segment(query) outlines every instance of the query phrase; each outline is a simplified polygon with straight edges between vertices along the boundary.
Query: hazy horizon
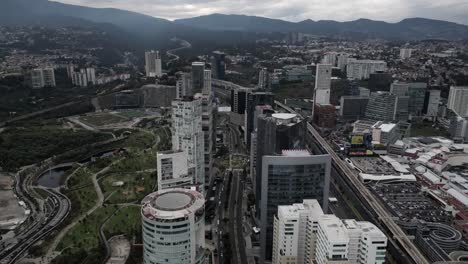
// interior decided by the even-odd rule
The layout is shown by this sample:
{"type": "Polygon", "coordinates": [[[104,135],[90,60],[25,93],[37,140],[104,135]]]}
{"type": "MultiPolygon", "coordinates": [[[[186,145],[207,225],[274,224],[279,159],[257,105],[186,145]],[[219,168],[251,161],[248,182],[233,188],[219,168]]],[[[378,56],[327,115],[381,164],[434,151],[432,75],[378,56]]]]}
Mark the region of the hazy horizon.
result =
{"type": "Polygon", "coordinates": [[[384,0],[380,1],[370,0],[352,0],[344,2],[340,0],[330,0],[326,2],[315,0],[275,0],[271,1],[259,0],[255,1],[243,0],[232,1],[226,0],[135,0],[131,1],[121,0],[52,0],[63,3],[102,8],[116,8],[140,13],[159,18],[174,20],[218,13],[225,14],[250,15],[296,22],[308,19],[315,20],[323,20],[350,21],[362,18],[394,23],[406,18],[420,17],[424,18],[442,20],[468,25],[468,3],[464,0],[447,0],[443,2],[437,2],[429,0],[384,0]]]}

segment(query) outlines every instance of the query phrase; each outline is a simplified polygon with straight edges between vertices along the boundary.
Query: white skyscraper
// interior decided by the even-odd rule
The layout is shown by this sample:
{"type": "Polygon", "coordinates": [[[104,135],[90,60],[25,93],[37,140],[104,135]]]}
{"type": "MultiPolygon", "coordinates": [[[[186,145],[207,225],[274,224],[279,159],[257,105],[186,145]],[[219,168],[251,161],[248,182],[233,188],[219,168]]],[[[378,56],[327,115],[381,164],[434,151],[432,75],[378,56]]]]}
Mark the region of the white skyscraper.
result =
{"type": "Polygon", "coordinates": [[[427,109],[426,116],[434,119],[435,118],[438,116],[439,107],[441,99],[441,91],[439,90],[429,90],[429,94],[428,105],[427,109]]]}
{"type": "Polygon", "coordinates": [[[172,102],[172,121],[173,125],[172,138],[172,148],[176,151],[181,150],[187,152],[188,156],[188,161],[189,173],[194,177],[194,182],[202,193],[205,181],[204,164],[204,133],[202,129],[202,116],[203,112],[202,103],[202,99],[196,99],[189,97],[185,97],[182,99],[177,99],[172,102]]]}
{"type": "Polygon", "coordinates": [[[341,71],[345,71],[347,66],[348,60],[349,55],[345,53],[338,55],[337,60],[337,67],[340,68],[341,71]]]}
{"type": "Polygon", "coordinates": [[[337,59],[338,53],[336,52],[326,52],[322,61],[323,64],[329,64],[333,66],[335,66],[337,63],[337,59]]]}
{"type": "Polygon", "coordinates": [[[95,85],[97,84],[96,79],[96,77],[95,68],[86,68],[86,74],[88,83],[93,83],[91,84],[95,85]]]}
{"type": "Polygon", "coordinates": [[[316,68],[315,92],[315,96],[314,103],[317,104],[330,104],[331,77],[332,73],[332,65],[328,64],[318,64],[316,68]]]}
{"type": "Polygon", "coordinates": [[[325,264],[329,260],[346,260],[348,256],[349,244],[349,237],[346,228],[341,220],[337,217],[333,215],[323,215],[318,221],[318,226],[316,248],[315,260],[317,264],[325,264]]]}
{"type": "Polygon", "coordinates": [[[148,195],[142,201],[141,215],[142,219],[143,255],[143,264],[165,263],[170,264],[202,264],[206,263],[205,234],[205,207],[204,209],[205,200],[202,194],[196,191],[185,189],[177,188],[162,190],[148,195]]]}
{"type": "Polygon", "coordinates": [[[401,48],[400,51],[400,58],[404,60],[405,59],[411,58],[413,50],[409,48],[401,48]]]}
{"type": "Polygon", "coordinates": [[[457,113],[460,117],[464,117],[462,118],[468,117],[468,86],[451,86],[447,106],[448,109],[452,110],[457,113]]]}
{"type": "Polygon", "coordinates": [[[317,200],[304,200],[303,203],[286,206],[278,206],[278,213],[274,220],[272,264],[311,264],[315,255],[315,250],[316,236],[318,225],[318,220],[323,214],[322,208],[317,200]]]}
{"type": "Polygon", "coordinates": [[[202,127],[204,135],[204,152],[205,174],[205,184],[209,184],[210,177],[209,179],[210,174],[213,164],[213,156],[212,152],[213,146],[213,102],[212,91],[211,70],[204,70],[204,83],[201,97],[202,101],[202,127]]]}
{"type": "Polygon", "coordinates": [[[159,51],[157,51],[152,50],[150,51],[145,52],[145,64],[146,76],[149,77],[161,77],[162,75],[162,63],[159,51]]]}
{"type": "Polygon", "coordinates": [[[188,186],[193,184],[193,177],[189,173],[187,152],[183,151],[167,151],[163,152],[157,152],[157,178],[158,190],[188,186]]]}
{"type": "Polygon", "coordinates": [[[37,89],[45,87],[54,87],[56,86],[54,69],[49,67],[50,68],[41,68],[33,69],[31,72],[31,76],[32,88],[37,89]]]}
{"type": "Polygon", "coordinates": [[[337,217],[333,215],[324,214],[317,200],[305,200],[300,204],[295,204],[287,206],[278,206],[277,214],[274,219],[273,248],[273,257],[272,255],[273,264],[322,264],[335,263],[335,261],[343,261],[338,263],[364,264],[384,264],[387,244],[387,239],[383,232],[370,222],[351,220],[341,220],[337,217]]]}

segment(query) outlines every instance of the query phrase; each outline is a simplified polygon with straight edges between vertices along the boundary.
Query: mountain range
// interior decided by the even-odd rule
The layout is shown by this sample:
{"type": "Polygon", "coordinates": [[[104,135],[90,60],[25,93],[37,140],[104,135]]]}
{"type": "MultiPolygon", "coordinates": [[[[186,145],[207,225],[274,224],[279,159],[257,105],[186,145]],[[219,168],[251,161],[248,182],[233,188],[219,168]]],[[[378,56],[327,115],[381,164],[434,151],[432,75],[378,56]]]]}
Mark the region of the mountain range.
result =
{"type": "Polygon", "coordinates": [[[319,21],[307,20],[295,23],[282,20],[252,16],[215,14],[172,21],[128,11],[111,8],[93,8],[66,4],[45,0],[1,0],[0,5],[0,25],[39,25],[51,27],[74,26],[98,28],[110,32],[118,39],[153,45],[165,43],[172,37],[178,37],[183,38],[195,44],[209,43],[221,45],[226,44],[235,44],[245,41],[254,41],[258,34],[300,32],[329,37],[354,38],[379,38],[393,40],[443,39],[452,40],[468,39],[468,26],[450,22],[420,18],[412,18],[403,20],[397,23],[391,23],[362,19],[346,22],[341,22],[325,20],[319,21]]]}

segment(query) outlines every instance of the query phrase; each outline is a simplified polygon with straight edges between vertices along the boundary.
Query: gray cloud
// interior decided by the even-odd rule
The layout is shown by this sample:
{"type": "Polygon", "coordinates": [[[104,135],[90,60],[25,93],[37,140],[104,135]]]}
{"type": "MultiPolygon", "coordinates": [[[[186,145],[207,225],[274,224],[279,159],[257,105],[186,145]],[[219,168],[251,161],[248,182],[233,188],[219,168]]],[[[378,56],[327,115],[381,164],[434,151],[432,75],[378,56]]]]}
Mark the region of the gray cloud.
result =
{"type": "Polygon", "coordinates": [[[347,21],[362,18],[395,22],[408,17],[422,17],[452,21],[468,25],[468,0],[445,0],[441,1],[431,0],[306,0],[53,0],[65,3],[97,7],[111,7],[133,11],[157,17],[165,18],[170,20],[217,13],[254,15],[293,21],[299,21],[307,19],[318,20],[328,20],[347,21]]]}

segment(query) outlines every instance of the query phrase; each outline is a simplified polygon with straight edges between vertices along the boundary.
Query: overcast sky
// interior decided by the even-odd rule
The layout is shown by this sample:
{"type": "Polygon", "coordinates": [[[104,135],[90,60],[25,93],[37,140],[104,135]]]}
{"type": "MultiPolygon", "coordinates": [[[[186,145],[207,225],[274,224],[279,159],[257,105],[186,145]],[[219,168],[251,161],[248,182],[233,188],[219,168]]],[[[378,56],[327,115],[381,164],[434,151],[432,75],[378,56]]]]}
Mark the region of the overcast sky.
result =
{"type": "Polygon", "coordinates": [[[111,7],[129,10],[153,16],[172,20],[174,19],[191,17],[215,13],[255,15],[292,21],[299,21],[307,19],[317,20],[330,19],[328,20],[347,21],[362,18],[366,18],[391,22],[396,22],[409,17],[421,17],[445,20],[461,23],[468,25],[468,0],[54,0],[59,2],[96,7],[111,7]]]}

